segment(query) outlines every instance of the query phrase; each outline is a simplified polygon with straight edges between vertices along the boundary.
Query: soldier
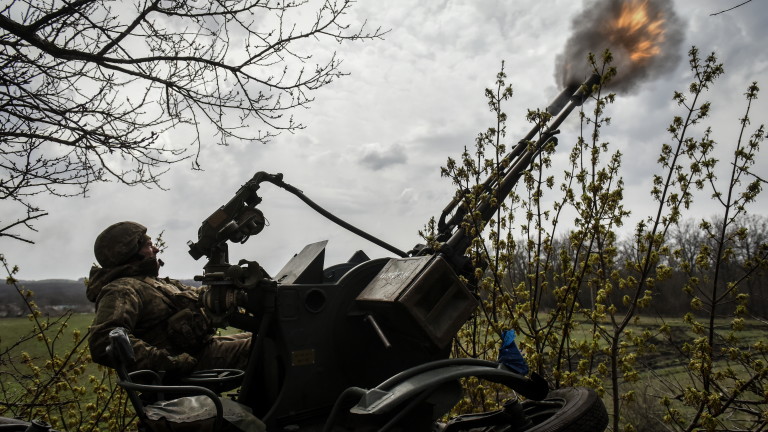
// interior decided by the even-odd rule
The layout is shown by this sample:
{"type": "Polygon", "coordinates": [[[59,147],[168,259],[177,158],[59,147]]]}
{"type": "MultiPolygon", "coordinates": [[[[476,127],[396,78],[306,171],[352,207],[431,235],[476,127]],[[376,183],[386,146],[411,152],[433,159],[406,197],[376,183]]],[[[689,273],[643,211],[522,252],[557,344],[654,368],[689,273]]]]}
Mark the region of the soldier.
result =
{"type": "Polygon", "coordinates": [[[109,331],[120,326],[127,330],[136,358],[133,368],[160,370],[173,374],[183,374],[196,370],[219,368],[246,369],[252,334],[244,333],[232,336],[214,336],[214,329],[205,313],[198,305],[199,289],[187,286],[168,278],[157,278],[162,262],[155,257],[159,251],[153,244],[144,226],[134,222],[119,222],[105,229],[95,240],[94,251],[99,265],[91,268],[87,290],[87,298],[96,303],[96,314],[91,329],[89,342],[92,358],[98,363],[112,367],[106,348],[109,344],[109,331]]]}

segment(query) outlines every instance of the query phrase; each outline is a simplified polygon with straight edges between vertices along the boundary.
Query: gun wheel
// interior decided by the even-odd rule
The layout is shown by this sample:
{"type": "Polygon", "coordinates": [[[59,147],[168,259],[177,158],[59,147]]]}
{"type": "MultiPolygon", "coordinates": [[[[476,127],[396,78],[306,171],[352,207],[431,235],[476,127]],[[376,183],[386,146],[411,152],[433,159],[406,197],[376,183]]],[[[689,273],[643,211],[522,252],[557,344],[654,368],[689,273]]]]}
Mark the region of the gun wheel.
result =
{"type": "Polygon", "coordinates": [[[579,387],[575,388],[564,388],[551,391],[543,401],[522,401],[523,410],[527,418],[534,424],[530,427],[523,430],[526,432],[559,432],[563,431],[576,432],[599,432],[604,431],[608,423],[608,415],[605,407],[595,391],[587,388],[579,387]]]}

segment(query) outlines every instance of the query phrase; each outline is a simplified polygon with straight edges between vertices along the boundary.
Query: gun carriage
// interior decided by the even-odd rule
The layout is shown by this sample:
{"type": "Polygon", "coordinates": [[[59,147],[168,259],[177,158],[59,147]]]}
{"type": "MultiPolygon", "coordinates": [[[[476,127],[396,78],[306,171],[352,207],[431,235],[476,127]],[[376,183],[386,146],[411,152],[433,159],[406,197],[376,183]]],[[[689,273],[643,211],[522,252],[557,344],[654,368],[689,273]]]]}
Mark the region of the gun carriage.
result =
{"type": "MultiPolygon", "coordinates": [[[[535,126],[505,157],[502,171],[482,183],[485,196],[473,209],[467,209],[458,194],[440,214],[435,249],[420,244],[405,252],[341,220],[309,199],[298,189],[284,182],[281,174],[258,173],[238,190],[234,197],[205,220],[199,229],[197,242],[189,242],[189,253],[196,259],[207,257],[203,275],[197,278],[208,288],[202,302],[219,323],[251,331],[256,335],[252,355],[238,399],[267,424],[269,430],[389,430],[438,430],[435,422],[461,397],[457,379],[472,376],[503,383],[532,402],[547,399],[549,392],[545,380],[533,373],[529,378],[504,369],[496,363],[472,359],[448,359],[452,338],[478,307],[472,279],[475,271],[465,252],[474,238],[461,226],[468,211],[481,215],[480,232],[536,156],[548,145],[556,144],[558,129],[567,116],[584,102],[601,77],[595,74],[582,84],[566,88],[546,109],[552,120],[535,126]],[[261,200],[257,191],[266,182],[290,192],[330,220],[397,255],[393,258],[370,259],[360,250],[344,263],[324,267],[325,241],[308,245],[274,275],[267,275],[257,263],[243,260],[236,264],[229,264],[227,242],[244,242],[264,229],[265,219],[257,207],[261,200]]],[[[555,415],[541,415],[540,408],[530,404],[531,420],[519,414],[517,426],[500,422],[495,430],[561,430],[540,428],[536,423],[549,423],[555,415]]],[[[456,420],[445,427],[448,431],[471,430],[460,425],[491,424],[474,418],[456,420]]],[[[592,409],[605,413],[602,403],[591,398],[592,409]]],[[[590,423],[585,430],[605,427],[590,423]]]]}

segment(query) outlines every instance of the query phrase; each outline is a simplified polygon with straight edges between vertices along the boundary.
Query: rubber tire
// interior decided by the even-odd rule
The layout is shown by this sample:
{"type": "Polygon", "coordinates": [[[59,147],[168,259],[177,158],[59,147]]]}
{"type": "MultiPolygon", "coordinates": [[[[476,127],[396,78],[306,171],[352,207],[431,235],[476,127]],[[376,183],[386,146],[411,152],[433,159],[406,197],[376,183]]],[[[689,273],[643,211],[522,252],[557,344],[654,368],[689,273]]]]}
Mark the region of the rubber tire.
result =
{"type": "Polygon", "coordinates": [[[0,432],[26,432],[32,426],[32,430],[41,431],[58,432],[50,427],[51,426],[44,422],[37,420],[30,422],[25,421],[13,418],[0,417],[0,432]]]}
{"type": "Polygon", "coordinates": [[[523,431],[527,432],[603,432],[608,424],[608,416],[605,406],[594,390],[581,387],[569,387],[551,391],[543,401],[522,401],[523,409],[530,420],[534,422],[533,426],[523,431]]]}

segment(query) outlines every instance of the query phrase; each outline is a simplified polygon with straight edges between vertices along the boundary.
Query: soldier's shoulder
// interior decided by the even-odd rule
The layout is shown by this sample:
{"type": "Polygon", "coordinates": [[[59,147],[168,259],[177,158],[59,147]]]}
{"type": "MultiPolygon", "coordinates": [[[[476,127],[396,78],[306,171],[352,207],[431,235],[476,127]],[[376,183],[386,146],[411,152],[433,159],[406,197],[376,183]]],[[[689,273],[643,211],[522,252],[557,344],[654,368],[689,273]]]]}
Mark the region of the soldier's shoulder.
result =
{"type": "Polygon", "coordinates": [[[140,289],[148,284],[145,281],[139,278],[131,277],[122,277],[112,281],[103,288],[117,290],[121,289],[134,290],[140,289]]]}
{"type": "Polygon", "coordinates": [[[96,301],[99,305],[105,301],[114,301],[114,299],[136,299],[141,297],[141,291],[143,291],[139,285],[138,281],[131,278],[124,277],[113,280],[104,286],[100,291],[96,301]]]}
{"type": "Polygon", "coordinates": [[[178,280],[169,278],[170,277],[165,277],[159,280],[161,280],[161,281],[175,286],[178,288],[183,289],[187,289],[191,288],[178,280]]]}

